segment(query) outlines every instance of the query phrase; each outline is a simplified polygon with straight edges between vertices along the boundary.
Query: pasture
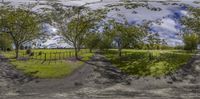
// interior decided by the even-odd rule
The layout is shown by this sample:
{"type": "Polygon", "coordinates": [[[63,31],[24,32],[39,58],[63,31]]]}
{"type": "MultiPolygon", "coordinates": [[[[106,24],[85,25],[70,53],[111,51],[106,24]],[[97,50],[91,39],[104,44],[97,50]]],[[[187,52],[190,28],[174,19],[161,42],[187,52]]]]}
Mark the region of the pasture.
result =
{"type": "Polygon", "coordinates": [[[25,50],[20,50],[20,56],[18,60],[14,59],[15,53],[14,51],[4,52],[1,53],[6,57],[10,59],[11,63],[12,64],[18,69],[24,72],[25,74],[39,78],[59,78],[64,77],[71,74],[72,72],[81,67],[84,63],[84,61],[88,61],[93,55],[93,53],[88,53],[90,52],[86,49],[83,49],[79,52],[80,60],[77,60],[73,58],[74,56],[74,50],[70,49],[36,49],[31,51],[35,54],[31,55],[27,55],[25,50]]]}
{"type": "MultiPolygon", "coordinates": [[[[132,75],[143,76],[162,76],[173,72],[180,68],[189,61],[194,54],[194,52],[189,52],[182,50],[140,50],[126,49],[122,51],[122,57],[118,57],[118,54],[117,49],[109,49],[111,50],[103,51],[103,53],[102,53],[112,64],[120,69],[125,73],[132,75]]],[[[84,61],[89,61],[94,54],[95,53],[89,53],[89,49],[84,49],[80,50],[79,54],[80,60],[73,59],[74,55],[74,50],[70,49],[36,49],[31,51],[35,54],[31,55],[33,56],[27,55],[25,50],[21,50],[20,53],[20,58],[17,60],[13,58],[15,56],[14,51],[8,52],[3,52],[3,55],[10,59],[12,64],[18,69],[21,70],[27,74],[35,77],[42,78],[59,78],[64,77],[71,74],[72,72],[81,67],[84,63],[84,61]]]]}
{"type": "Polygon", "coordinates": [[[122,70],[122,71],[131,75],[146,76],[162,76],[170,73],[175,71],[188,62],[194,54],[194,53],[181,50],[127,50],[129,49],[123,50],[122,54],[123,54],[121,58],[117,57],[117,50],[113,49],[114,50],[109,50],[105,52],[104,53],[104,54],[108,60],[110,60],[112,63],[113,64],[122,70]]]}

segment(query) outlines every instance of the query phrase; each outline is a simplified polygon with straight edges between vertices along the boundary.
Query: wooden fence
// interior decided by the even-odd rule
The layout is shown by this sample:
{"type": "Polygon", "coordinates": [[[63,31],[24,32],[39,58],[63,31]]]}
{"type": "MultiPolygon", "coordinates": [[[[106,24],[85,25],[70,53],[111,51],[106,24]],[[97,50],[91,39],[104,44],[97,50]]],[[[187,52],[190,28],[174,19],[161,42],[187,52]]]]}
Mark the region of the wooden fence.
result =
{"type": "MultiPolygon", "coordinates": [[[[21,55],[21,57],[27,57],[34,60],[38,60],[49,61],[64,60],[71,57],[75,57],[75,52],[73,51],[67,51],[65,52],[33,52],[30,54],[25,53],[27,52],[22,52],[21,55]]],[[[89,51],[85,50],[82,51],[81,52],[80,50],[79,55],[89,53],[89,51]]]]}

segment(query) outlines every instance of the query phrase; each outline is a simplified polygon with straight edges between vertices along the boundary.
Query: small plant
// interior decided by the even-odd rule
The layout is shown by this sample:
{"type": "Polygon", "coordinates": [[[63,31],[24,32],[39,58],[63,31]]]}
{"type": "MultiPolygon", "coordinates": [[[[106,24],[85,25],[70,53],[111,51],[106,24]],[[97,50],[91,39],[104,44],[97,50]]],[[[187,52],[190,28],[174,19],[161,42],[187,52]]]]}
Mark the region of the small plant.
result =
{"type": "Polygon", "coordinates": [[[40,57],[42,55],[42,51],[41,50],[38,54],[40,57]]]}
{"type": "Polygon", "coordinates": [[[33,56],[34,56],[34,52],[32,52],[28,55],[33,56]]]}
{"type": "Polygon", "coordinates": [[[27,49],[26,52],[27,55],[30,55],[32,53],[31,49],[27,49]]]}

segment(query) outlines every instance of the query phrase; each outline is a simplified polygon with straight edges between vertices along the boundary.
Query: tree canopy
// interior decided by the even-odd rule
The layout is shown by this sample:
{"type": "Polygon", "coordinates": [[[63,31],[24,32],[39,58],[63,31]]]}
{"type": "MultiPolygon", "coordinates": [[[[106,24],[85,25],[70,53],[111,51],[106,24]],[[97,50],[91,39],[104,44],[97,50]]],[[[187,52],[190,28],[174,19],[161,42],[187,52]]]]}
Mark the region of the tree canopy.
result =
{"type": "Polygon", "coordinates": [[[38,38],[40,34],[40,24],[39,19],[35,13],[30,11],[31,10],[26,10],[22,8],[10,8],[4,7],[6,8],[1,8],[0,21],[0,31],[1,33],[5,33],[9,34],[9,35],[13,42],[15,46],[16,52],[16,58],[18,58],[18,51],[21,45],[28,42],[32,41],[34,39],[38,38]]]}

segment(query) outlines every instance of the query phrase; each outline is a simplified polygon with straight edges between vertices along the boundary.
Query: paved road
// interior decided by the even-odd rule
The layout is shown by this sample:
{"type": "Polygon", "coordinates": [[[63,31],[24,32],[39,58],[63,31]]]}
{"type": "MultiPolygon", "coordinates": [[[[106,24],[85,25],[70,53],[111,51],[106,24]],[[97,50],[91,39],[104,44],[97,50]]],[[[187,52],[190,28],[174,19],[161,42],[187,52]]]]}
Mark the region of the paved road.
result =
{"type": "MultiPolygon", "coordinates": [[[[185,66],[175,74],[164,77],[158,78],[147,77],[141,78],[126,75],[106,61],[102,55],[96,54],[92,60],[85,64],[82,68],[78,70],[68,77],[61,79],[34,79],[30,81],[26,80],[21,84],[13,83],[7,79],[5,79],[0,75],[1,80],[0,86],[1,90],[0,92],[1,94],[0,99],[199,99],[200,97],[200,56],[194,57],[189,64],[185,66]]],[[[0,62],[1,70],[4,65],[11,66],[6,62],[0,62]]]]}

